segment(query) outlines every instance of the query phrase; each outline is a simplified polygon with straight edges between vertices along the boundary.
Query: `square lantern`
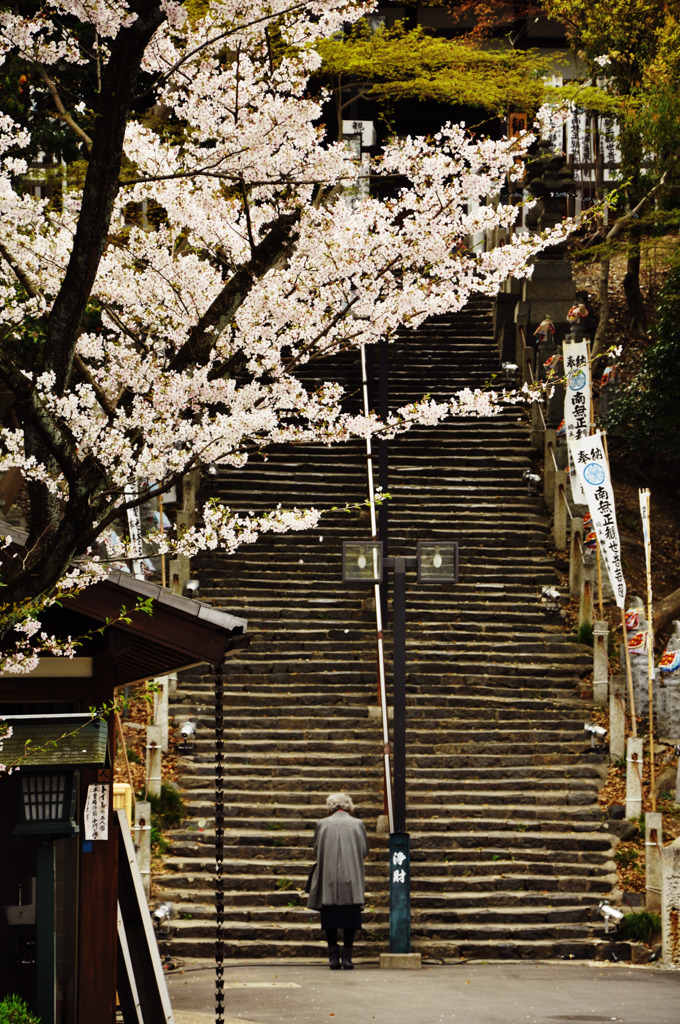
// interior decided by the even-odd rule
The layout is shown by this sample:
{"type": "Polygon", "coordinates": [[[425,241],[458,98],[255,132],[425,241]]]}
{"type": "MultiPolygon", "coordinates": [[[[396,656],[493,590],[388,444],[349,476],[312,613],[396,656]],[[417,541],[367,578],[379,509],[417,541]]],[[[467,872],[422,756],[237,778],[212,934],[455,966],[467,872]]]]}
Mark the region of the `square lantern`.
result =
{"type": "Polygon", "coordinates": [[[350,583],[374,584],[382,582],[383,567],[382,541],[343,541],[343,582],[350,583]]]}
{"type": "Polygon", "coordinates": [[[458,543],[450,541],[434,542],[419,541],[417,545],[418,582],[446,582],[453,583],[458,582],[459,574],[459,564],[458,543]]]}
{"type": "Polygon", "coordinates": [[[53,838],[71,837],[79,832],[79,827],[75,821],[76,802],[78,775],[76,771],[63,768],[56,771],[32,771],[22,769],[19,780],[19,805],[18,822],[13,831],[14,836],[30,838],[48,837],[53,838]]]}

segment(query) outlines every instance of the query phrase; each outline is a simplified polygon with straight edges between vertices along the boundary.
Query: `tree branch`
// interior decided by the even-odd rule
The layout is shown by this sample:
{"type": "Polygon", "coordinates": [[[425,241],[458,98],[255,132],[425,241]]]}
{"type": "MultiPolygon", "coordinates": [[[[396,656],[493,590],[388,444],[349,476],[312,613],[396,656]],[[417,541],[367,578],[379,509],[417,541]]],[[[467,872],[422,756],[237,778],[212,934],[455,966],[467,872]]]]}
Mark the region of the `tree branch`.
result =
{"type": "Polygon", "coordinates": [[[138,16],[131,26],[121,31],[112,46],[110,59],[103,76],[101,115],[93,140],[82,196],[82,202],[69,263],[49,317],[45,350],[46,368],[55,371],[55,387],[58,394],[62,394],[68,383],[80,327],[80,321],[89,299],[107,239],[114,202],[118,191],[125,129],[142,60],[148,42],[165,17],[159,3],[139,0],[131,5],[138,16]]]}
{"type": "Polygon", "coordinates": [[[39,65],[39,70],[44,82],[52,96],[57,112],[57,117],[65,122],[79,138],[85,143],[88,153],[91,151],[92,144],[92,140],[82,128],[77,124],[73,118],[66,110],[61,100],[56,84],[48,75],[43,67],[39,65]]]}
{"type": "MultiPolygon", "coordinates": [[[[267,234],[253,249],[251,259],[236,271],[191,331],[187,340],[171,361],[169,368],[171,372],[181,372],[191,365],[205,365],[220,333],[233,318],[249,293],[256,280],[261,277],[291,250],[296,238],[296,228],[300,215],[299,211],[283,216],[272,226],[267,234]]],[[[219,377],[221,372],[215,370],[210,376],[219,377]]]]}

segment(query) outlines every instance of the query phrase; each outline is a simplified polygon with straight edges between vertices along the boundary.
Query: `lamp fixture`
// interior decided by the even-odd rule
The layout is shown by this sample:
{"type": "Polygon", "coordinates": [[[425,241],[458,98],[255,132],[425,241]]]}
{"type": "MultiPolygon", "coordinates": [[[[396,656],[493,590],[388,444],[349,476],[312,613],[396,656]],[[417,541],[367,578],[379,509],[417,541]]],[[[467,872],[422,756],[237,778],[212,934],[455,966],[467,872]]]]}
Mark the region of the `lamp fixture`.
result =
{"type": "Polygon", "coordinates": [[[74,836],[81,830],[75,821],[75,811],[78,774],[74,770],[63,770],[45,772],[25,770],[21,772],[19,790],[19,820],[12,833],[20,837],[37,837],[62,838],[74,836]]]}
{"type": "Polygon", "coordinates": [[[440,582],[458,582],[459,576],[459,556],[458,543],[450,541],[430,542],[420,540],[417,544],[417,559],[418,579],[419,583],[440,582]]]}
{"type": "Polygon", "coordinates": [[[197,730],[197,725],[196,721],[187,720],[182,726],[180,732],[180,740],[177,749],[182,752],[191,752],[194,748],[194,742],[197,730]]]}
{"type": "Polygon", "coordinates": [[[343,582],[350,583],[376,584],[382,582],[383,568],[382,543],[378,541],[343,541],[343,582]]]}
{"type": "Polygon", "coordinates": [[[605,925],[605,932],[609,932],[612,926],[616,929],[623,919],[625,915],[620,909],[613,906],[605,901],[601,901],[598,906],[598,911],[604,919],[605,925]]]}
{"type": "Polygon", "coordinates": [[[591,737],[591,746],[596,747],[596,739],[599,745],[603,744],[609,731],[602,726],[592,722],[586,722],[584,725],[584,731],[591,737]]]}
{"type": "Polygon", "coordinates": [[[198,594],[200,586],[198,579],[190,579],[184,584],[183,591],[184,596],[192,598],[196,598],[198,594]]]}
{"type": "Polygon", "coordinates": [[[561,610],[561,594],[559,590],[554,587],[545,586],[541,588],[541,601],[544,605],[545,610],[547,614],[554,613],[561,610]]]}
{"type": "Polygon", "coordinates": [[[152,920],[155,931],[168,935],[170,928],[170,922],[174,916],[174,909],[172,903],[164,901],[156,905],[152,914],[152,920]]]}
{"type": "Polygon", "coordinates": [[[529,470],[525,470],[523,474],[523,480],[526,484],[529,496],[538,496],[541,482],[541,478],[539,474],[533,473],[529,470]]]}

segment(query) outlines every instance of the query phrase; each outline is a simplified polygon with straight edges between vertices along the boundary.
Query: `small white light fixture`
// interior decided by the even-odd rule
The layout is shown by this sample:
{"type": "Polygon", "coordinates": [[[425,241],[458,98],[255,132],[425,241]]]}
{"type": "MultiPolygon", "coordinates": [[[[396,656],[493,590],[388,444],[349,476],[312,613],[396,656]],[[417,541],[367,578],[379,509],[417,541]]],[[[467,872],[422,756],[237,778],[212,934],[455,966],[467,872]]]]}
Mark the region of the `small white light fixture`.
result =
{"type": "Polygon", "coordinates": [[[541,479],[540,475],[532,472],[529,470],[525,470],[523,474],[523,480],[527,487],[529,496],[535,496],[539,494],[541,479]]]}
{"type": "Polygon", "coordinates": [[[625,916],[623,912],[618,908],[612,906],[605,901],[601,901],[598,907],[598,911],[604,919],[605,925],[605,932],[609,932],[611,927],[617,928],[625,916]]]}
{"type": "Polygon", "coordinates": [[[197,722],[189,720],[182,725],[180,732],[180,739],[178,745],[178,749],[182,752],[191,752],[194,748],[194,742],[197,730],[197,722]]]}
{"type": "Polygon", "coordinates": [[[591,746],[595,748],[597,739],[598,745],[603,744],[609,731],[602,726],[592,722],[586,722],[584,725],[584,731],[591,737],[591,746]]]}
{"type": "Polygon", "coordinates": [[[192,598],[196,598],[198,594],[200,586],[198,579],[191,579],[186,582],[183,588],[183,595],[192,598]]]}
{"type": "Polygon", "coordinates": [[[170,922],[174,916],[174,911],[172,903],[166,902],[162,902],[157,904],[152,914],[152,919],[155,931],[168,935],[170,927],[170,922]]]}
{"type": "Polygon", "coordinates": [[[544,605],[546,613],[554,613],[561,610],[561,595],[559,590],[553,587],[545,586],[541,588],[541,600],[544,605]]]}

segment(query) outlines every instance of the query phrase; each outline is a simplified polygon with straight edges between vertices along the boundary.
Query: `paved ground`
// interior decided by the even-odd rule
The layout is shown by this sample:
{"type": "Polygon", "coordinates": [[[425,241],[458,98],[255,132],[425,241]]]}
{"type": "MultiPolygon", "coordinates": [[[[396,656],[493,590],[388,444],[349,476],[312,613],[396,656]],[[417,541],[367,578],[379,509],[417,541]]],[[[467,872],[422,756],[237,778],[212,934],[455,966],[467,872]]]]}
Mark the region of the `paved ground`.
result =
{"type": "MultiPolygon", "coordinates": [[[[466,962],[424,966],[420,971],[380,969],[376,963],[360,963],[354,972],[330,972],[325,964],[293,960],[230,963],[225,972],[225,1024],[459,1024],[570,1024],[612,1022],[619,1024],[680,1024],[680,973],[654,965],[643,967],[595,962],[466,962]]],[[[204,961],[187,961],[185,966],[167,975],[176,1024],[208,1024],[214,1020],[214,967],[204,961]]]]}

